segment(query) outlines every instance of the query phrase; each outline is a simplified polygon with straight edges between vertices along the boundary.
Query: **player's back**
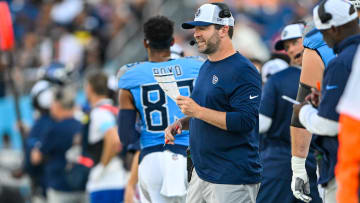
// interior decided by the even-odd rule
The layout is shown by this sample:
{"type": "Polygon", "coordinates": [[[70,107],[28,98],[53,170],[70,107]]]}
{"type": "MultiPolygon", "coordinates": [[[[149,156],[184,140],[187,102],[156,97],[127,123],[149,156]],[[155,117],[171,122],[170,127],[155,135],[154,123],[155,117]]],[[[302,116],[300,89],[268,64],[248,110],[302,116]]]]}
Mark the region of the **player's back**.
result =
{"type": "MultiPolygon", "coordinates": [[[[140,140],[141,148],[159,145],[164,143],[164,134],[163,132],[167,126],[184,116],[176,104],[170,97],[166,96],[164,92],[160,87],[154,78],[153,74],[173,73],[175,77],[181,95],[189,97],[193,89],[194,82],[197,76],[203,61],[196,57],[187,57],[163,62],[145,62],[126,65],[121,68],[122,75],[119,81],[119,88],[126,89],[130,91],[133,97],[136,108],[140,114],[142,123],[140,140]]],[[[182,135],[176,135],[177,137],[175,144],[183,145],[187,146],[189,142],[189,131],[183,131],[182,135]]]]}

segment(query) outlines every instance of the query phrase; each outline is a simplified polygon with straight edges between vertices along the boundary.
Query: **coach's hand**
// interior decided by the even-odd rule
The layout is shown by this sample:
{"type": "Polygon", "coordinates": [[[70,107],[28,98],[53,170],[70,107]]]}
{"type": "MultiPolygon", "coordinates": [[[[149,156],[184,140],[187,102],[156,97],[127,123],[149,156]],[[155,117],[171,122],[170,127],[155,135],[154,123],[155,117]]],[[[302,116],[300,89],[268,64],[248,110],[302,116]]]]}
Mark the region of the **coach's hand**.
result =
{"type": "Polygon", "coordinates": [[[194,100],[189,97],[182,96],[178,96],[176,99],[176,102],[177,104],[180,108],[183,114],[187,115],[186,116],[198,118],[198,116],[200,112],[202,107],[195,102],[194,100]]]}
{"type": "Polygon", "coordinates": [[[165,129],[165,143],[168,144],[174,144],[175,136],[177,134],[181,134],[182,132],[182,125],[180,121],[178,119],[176,122],[169,126],[165,129]]]}
{"type": "Polygon", "coordinates": [[[305,101],[306,101],[313,105],[313,107],[317,108],[319,106],[320,102],[320,98],[321,92],[314,88],[311,89],[312,93],[308,95],[305,99],[305,101]]]}
{"type": "Polygon", "coordinates": [[[310,185],[308,176],[305,168],[305,164],[306,158],[302,158],[294,156],[292,156],[291,163],[291,165],[293,173],[292,178],[291,187],[293,194],[296,198],[301,200],[305,202],[309,202],[313,199],[309,196],[310,194],[310,185]]]}

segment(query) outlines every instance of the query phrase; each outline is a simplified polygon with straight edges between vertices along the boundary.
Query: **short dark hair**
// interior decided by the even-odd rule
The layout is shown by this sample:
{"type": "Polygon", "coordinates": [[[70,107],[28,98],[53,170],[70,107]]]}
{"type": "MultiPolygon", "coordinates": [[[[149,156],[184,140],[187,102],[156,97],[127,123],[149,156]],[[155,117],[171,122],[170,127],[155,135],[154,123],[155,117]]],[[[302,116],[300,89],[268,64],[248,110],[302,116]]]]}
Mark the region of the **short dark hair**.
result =
{"type": "Polygon", "coordinates": [[[88,83],[91,87],[95,94],[103,96],[108,96],[108,84],[107,86],[108,79],[107,75],[101,72],[92,72],[94,73],[90,73],[87,77],[87,81],[88,83]]]}
{"type": "Polygon", "coordinates": [[[149,40],[148,41],[150,48],[160,50],[169,49],[173,41],[174,25],[173,21],[169,20],[167,17],[163,16],[156,16],[151,18],[146,22],[145,23],[143,27],[145,36],[145,40],[149,40]]]}
{"type": "MultiPolygon", "coordinates": [[[[228,35],[230,38],[231,39],[232,39],[234,30],[233,26],[229,26],[228,35]]],[[[214,24],[216,30],[220,30],[223,26],[224,28],[224,25],[214,24]]]]}

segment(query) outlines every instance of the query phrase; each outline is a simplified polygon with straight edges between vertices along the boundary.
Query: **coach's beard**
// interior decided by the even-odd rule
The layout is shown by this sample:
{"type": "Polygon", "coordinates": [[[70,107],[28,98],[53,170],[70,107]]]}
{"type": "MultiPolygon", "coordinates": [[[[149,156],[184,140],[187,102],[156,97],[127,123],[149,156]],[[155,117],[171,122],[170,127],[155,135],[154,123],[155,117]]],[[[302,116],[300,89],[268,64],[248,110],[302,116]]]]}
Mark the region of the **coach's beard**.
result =
{"type": "Polygon", "coordinates": [[[200,53],[207,54],[207,55],[215,53],[219,48],[220,42],[220,41],[219,37],[215,34],[213,35],[212,35],[210,39],[201,41],[198,41],[198,49],[200,53]],[[205,46],[205,49],[203,50],[201,50],[201,46],[205,46]],[[204,43],[203,45],[201,44],[204,43]]]}

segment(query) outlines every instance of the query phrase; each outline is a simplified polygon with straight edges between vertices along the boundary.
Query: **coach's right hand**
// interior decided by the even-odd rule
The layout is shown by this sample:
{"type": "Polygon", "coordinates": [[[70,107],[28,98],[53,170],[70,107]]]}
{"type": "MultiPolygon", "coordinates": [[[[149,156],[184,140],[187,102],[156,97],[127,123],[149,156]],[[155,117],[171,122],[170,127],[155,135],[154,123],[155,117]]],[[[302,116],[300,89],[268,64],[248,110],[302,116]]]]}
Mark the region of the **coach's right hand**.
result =
{"type": "Polygon", "coordinates": [[[182,125],[180,121],[179,120],[175,122],[172,125],[168,126],[165,130],[165,143],[167,142],[167,144],[174,144],[175,139],[175,135],[177,134],[181,134],[182,130],[182,125]],[[168,140],[168,142],[166,141],[168,140]]]}

